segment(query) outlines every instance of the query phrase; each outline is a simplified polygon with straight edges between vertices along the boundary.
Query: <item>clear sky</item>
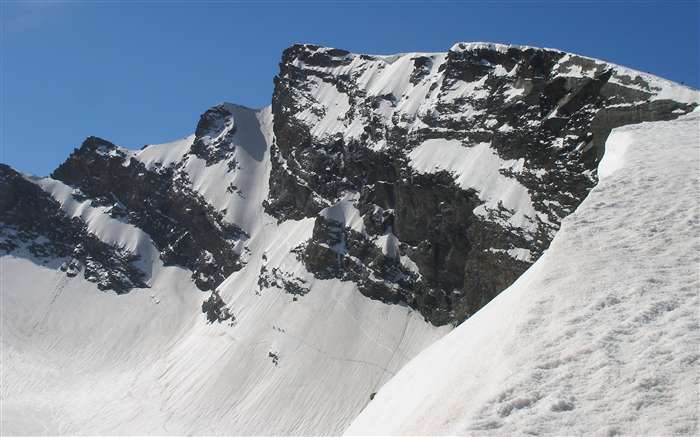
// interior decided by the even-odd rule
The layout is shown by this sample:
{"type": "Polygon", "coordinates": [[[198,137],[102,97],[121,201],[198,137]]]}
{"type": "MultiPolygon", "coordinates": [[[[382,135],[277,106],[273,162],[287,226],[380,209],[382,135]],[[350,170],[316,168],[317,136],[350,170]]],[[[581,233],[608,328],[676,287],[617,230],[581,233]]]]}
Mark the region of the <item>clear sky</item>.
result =
{"type": "Polygon", "coordinates": [[[2,115],[0,160],[22,171],[40,175],[49,174],[86,136],[96,135],[128,148],[177,139],[193,132],[201,112],[223,100],[258,108],[269,104],[278,63],[283,49],[299,41],[343,48],[355,52],[383,54],[414,51],[445,51],[457,41],[487,41],[550,47],[603,59],[699,87],[699,2],[668,1],[558,1],[425,2],[365,1],[344,2],[318,1],[197,2],[193,1],[145,2],[126,1],[12,2],[0,0],[1,18],[2,115]]]}

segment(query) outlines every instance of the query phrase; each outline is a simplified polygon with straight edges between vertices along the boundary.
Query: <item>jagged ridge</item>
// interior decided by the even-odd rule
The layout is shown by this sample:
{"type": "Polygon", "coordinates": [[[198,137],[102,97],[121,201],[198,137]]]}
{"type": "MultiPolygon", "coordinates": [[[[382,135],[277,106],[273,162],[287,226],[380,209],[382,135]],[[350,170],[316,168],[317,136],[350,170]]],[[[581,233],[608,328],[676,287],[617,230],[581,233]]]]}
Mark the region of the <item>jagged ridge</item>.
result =
{"type": "MultiPolygon", "coordinates": [[[[364,295],[391,303],[407,303],[435,324],[458,323],[476,311],[527,269],[548,246],[563,217],[572,212],[596,182],[595,167],[610,129],[627,123],[674,118],[696,106],[697,98],[686,88],[612,64],[551,49],[483,43],[457,43],[447,53],[416,53],[386,56],[358,55],[344,50],[297,44],[284,51],[275,83],[272,108],[274,140],[268,186],[262,207],[280,221],[315,217],[314,233],[294,253],[317,278],[335,278],[355,282],[364,295]]],[[[257,224],[236,217],[260,215],[234,180],[241,171],[235,151],[256,135],[245,131],[253,110],[223,103],[203,113],[194,135],[180,143],[173,158],[156,156],[173,153],[158,145],[136,153],[91,136],[51,176],[74,188],[73,196],[147,232],[165,264],[187,267],[199,289],[212,290],[245,264],[246,243],[257,224]],[[218,179],[229,182],[217,188],[218,179]]],[[[261,287],[281,280],[292,294],[304,295],[304,281],[275,265],[259,273],[261,287]]]]}

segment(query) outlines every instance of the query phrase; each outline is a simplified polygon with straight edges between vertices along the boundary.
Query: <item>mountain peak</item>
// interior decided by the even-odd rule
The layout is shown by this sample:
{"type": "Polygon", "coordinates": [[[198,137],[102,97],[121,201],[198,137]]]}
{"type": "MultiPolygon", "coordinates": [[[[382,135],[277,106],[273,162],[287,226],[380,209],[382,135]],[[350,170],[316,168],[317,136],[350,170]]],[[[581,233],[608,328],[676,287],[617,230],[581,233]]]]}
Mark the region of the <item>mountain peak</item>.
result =
{"type": "MultiPolygon", "coordinates": [[[[617,127],[639,122],[675,119],[697,107],[698,94],[661,79],[603,62],[555,51],[485,43],[463,43],[446,52],[374,56],[302,43],[286,49],[275,81],[271,107],[261,112],[225,102],[208,109],[199,118],[194,136],[130,152],[96,136],[88,138],[49,178],[23,178],[0,165],[0,248],[2,252],[4,312],[11,354],[7,373],[16,383],[3,388],[11,422],[20,419],[7,433],[140,434],[148,430],[178,434],[340,434],[366,404],[385,402],[380,387],[418,352],[472,316],[513,283],[548,250],[561,225],[597,185],[600,156],[609,156],[600,176],[608,177],[626,142],[606,151],[607,136],[617,127]],[[22,429],[26,422],[38,422],[37,431],[22,429]]],[[[496,421],[515,416],[521,406],[540,408],[544,418],[558,413],[566,424],[573,404],[579,412],[588,396],[522,399],[517,390],[494,393],[496,421]]],[[[598,260],[595,220],[605,213],[624,219],[625,193],[618,194],[607,210],[596,202],[583,223],[589,232],[581,237],[598,260]]],[[[547,298],[492,311],[498,321],[519,308],[529,318],[547,315],[547,298]]],[[[611,289],[594,286],[583,304],[596,311],[619,304],[597,294],[611,289]]],[[[675,176],[670,172],[629,185],[648,196],[648,187],[675,176]]],[[[581,294],[556,292],[563,303],[556,314],[566,314],[581,294]]],[[[657,302],[638,316],[641,324],[659,315],[657,302]]],[[[642,166],[666,153],[650,144],[642,166]]],[[[645,242],[663,230],[641,225],[645,242]]],[[[494,334],[489,323],[469,338],[494,334]]],[[[435,377],[429,371],[422,380],[432,390],[435,377]]],[[[539,393],[538,376],[524,392],[539,393]]],[[[524,331],[538,326],[523,318],[524,331]]],[[[483,361],[477,350],[466,358],[483,361]]],[[[616,248],[628,255],[633,252],[623,244],[616,248]]],[[[582,346],[591,347],[585,328],[582,346]]],[[[424,409],[401,411],[412,417],[424,409]]],[[[571,269],[580,266],[572,251],[571,269]]]]}
{"type": "Polygon", "coordinates": [[[95,136],[88,136],[80,145],[79,149],[92,150],[104,152],[108,152],[120,148],[111,142],[99,137],[95,136]]]}

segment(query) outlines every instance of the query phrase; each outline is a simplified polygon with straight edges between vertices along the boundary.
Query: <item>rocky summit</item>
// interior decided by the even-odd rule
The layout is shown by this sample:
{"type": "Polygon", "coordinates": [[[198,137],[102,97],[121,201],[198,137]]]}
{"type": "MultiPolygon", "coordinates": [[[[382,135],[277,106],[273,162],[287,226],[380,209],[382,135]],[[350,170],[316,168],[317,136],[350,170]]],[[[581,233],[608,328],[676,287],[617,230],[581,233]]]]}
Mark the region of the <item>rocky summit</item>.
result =
{"type": "MultiPolygon", "coordinates": [[[[310,234],[289,252],[301,262],[309,275],[300,275],[283,265],[264,264],[255,273],[259,290],[277,287],[301,299],[309,291],[308,280],[337,279],[353,283],[366,298],[410,306],[435,325],[459,324],[512,283],[548,248],[564,217],[573,212],[597,181],[596,169],[611,129],[627,124],[677,118],[698,106],[691,90],[655,77],[605,62],[555,50],[484,43],[458,43],[444,53],[412,53],[387,56],[366,55],[311,45],[295,45],[283,51],[270,108],[258,112],[229,103],[215,106],[202,115],[192,136],[169,145],[146,146],[140,151],[126,150],[98,137],[89,137],[47,179],[24,176],[6,166],[0,167],[1,249],[6,253],[29,253],[36,258],[59,259],[67,275],[81,274],[101,288],[122,293],[149,286],[151,271],[138,244],[119,244],[90,226],[90,219],[75,208],[78,204],[138,230],[152,244],[161,263],[187,269],[196,288],[212,292],[233,273],[246,268],[246,260],[257,255],[247,245],[253,232],[265,232],[250,217],[267,215],[278,223],[314,219],[310,234]],[[256,171],[248,173],[236,149],[247,148],[246,159],[258,162],[256,171]],[[244,175],[248,185],[259,187],[254,197],[235,182],[244,175]]],[[[218,294],[211,294],[218,311],[207,311],[211,320],[225,304],[218,294]]]]}
{"type": "Polygon", "coordinates": [[[445,53],[417,53],[389,56],[372,56],[308,45],[295,45],[284,52],[273,95],[274,135],[270,192],[264,209],[279,220],[316,217],[313,235],[300,252],[307,269],[318,277],[334,277],[356,282],[363,295],[389,302],[403,302],[418,310],[434,324],[458,323],[480,308],[523,273],[545,251],[564,217],[572,212],[596,183],[596,167],[611,129],[629,123],[676,118],[696,105],[664,95],[668,87],[654,78],[611,64],[553,50],[480,43],[460,43],[445,53]]]}

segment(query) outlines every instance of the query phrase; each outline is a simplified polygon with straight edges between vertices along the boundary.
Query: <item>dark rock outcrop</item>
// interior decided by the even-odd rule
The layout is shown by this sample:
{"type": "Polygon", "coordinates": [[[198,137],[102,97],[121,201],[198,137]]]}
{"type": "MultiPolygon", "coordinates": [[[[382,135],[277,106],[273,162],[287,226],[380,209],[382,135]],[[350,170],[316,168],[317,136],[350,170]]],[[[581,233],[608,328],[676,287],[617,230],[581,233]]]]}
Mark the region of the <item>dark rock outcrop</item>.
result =
{"type": "MultiPolygon", "coordinates": [[[[200,120],[196,128],[194,141],[191,147],[190,152],[200,158],[205,160],[208,166],[230,158],[235,148],[232,140],[236,132],[236,128],[235,119],[232,113],[225,104],[220,104],[210,109],[200,116],[200,120]]],[[[228,164],[231,168],[235,167],[235,161],[228,164]]]]}
{"type": "Polygon", "coordinates": [[[650,100],[660,89],[642,76],[631,77],[629,71],[598,61],[553,50],[486,44],[458,44],[445,54],[428,54],[376,57],[308,45],[295,45],[284,52],[275,84],[273,103],[275,139],[269,197],[264,208],[280,220],[317,216],[322,209],[335,204],[347,192],[361,193],[355,204],[366,225],[362,234],[318,216],[313,237],[305,246],[302,259],[309,270],[319,277],[356,281],[363,294],[389,302],[404,302],[421,311],[433,324],[458,323],[480,308],[522,274],[547,248],[562,219],[574,210],[596,183],[595,171],[606,138],[612,128],[638,121],[672,119],[693,109],[694,105],[668,100],[650,100]],[[531,209],[525,214],[478,190],[459,185],[456,175],[445,172],[418,174],[412,167],[410,153],[429,139],[456,140],[467,149],[486,142],[503,165],[493,171],[523,186],[530,197],[531,209]],[[398,239],[401,255],[417,265],[419,274],[407,271],[401,262],[386,260],[372,243],[389,228],[398,239]],[[403,61],[409,68],[393,68],[403,61]],[[370,83],[383,83],[381,91],[370,83]]]}
{"type": "Polygon", "coordinates": [[[82,269],[85,279],[94,283],[102,290],[113,290],[118,293],[125,293],[134,288],[147,288],[144,272],[136,265],[139,257],[125,249],[104,243],[94,235],[88,232],[87,227],[79,218],[70,218],[65,215],[56,201],[39,187],[6,165],[0,163],[0,253],[15,253],[22,257],[21,251],[26,250],[33,259],[39,262],[47,262],[53,259],[64,260],[61,269],[69,276],[76,276],[82,269]]]}
{"type": "Polygon", "coordinates": [[[235,320],[235,318],[218,293],[215,291],[211,293],[209,298],[202,303],[201,310],[206,316],[209,323],[219,322],[220,323],[229,320],[235,320]]]}
{"type": "Polygon", "coordinates": [[[221,213],[213,209],[202,196],[191,189],[187,182],[187,176],[177,165],[150,170],[142,163],[134,158],[130,158],[120,149],[107,141],[91,136],[60,166],[53,172],[52,177],[80,190],[94,205],[123,205],[124,213],[127,220],[147,233],[161,253],[161,258],[166,265],[178,265],[191,269],[194,283],[202,290],[212,290],[229,275],[242,267],[238,255],[233,249],[236,242],[248,237],[238,226],[225,222],[221,213]]]}

